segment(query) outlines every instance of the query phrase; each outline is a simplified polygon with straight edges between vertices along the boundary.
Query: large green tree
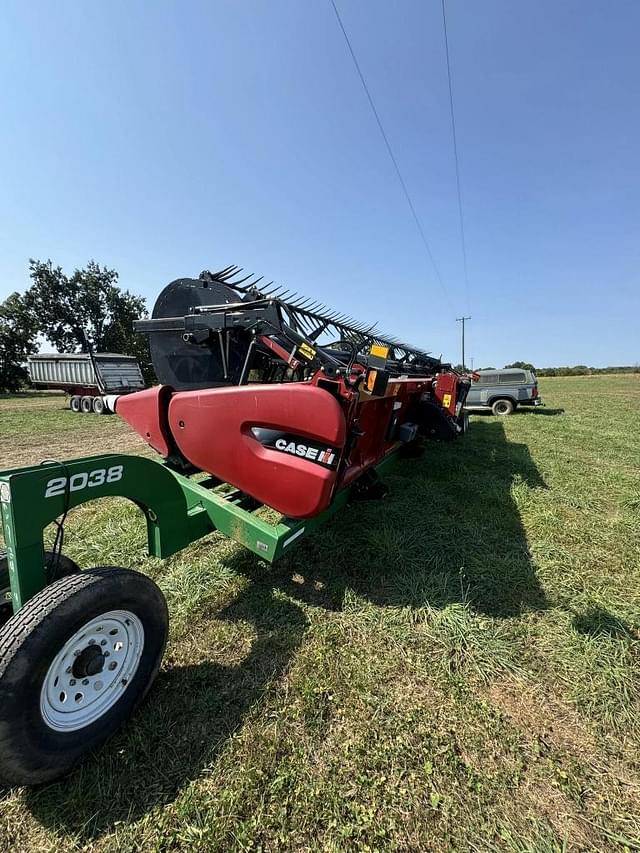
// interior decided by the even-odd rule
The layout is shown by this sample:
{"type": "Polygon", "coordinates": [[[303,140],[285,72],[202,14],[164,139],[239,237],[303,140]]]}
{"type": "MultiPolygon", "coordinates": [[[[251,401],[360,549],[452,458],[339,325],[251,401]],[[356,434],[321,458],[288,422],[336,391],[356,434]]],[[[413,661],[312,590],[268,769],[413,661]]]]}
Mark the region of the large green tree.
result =
{"type": "Polygon", "coordinates": [[[147,316],[145,299],[117,286],[118,274],[115,270],[104,267],[92,260],[82,269],[77,269],[68,277],[59,266],[54,267],[51,260],[41,261],[31,259],[30,264],[31,286],[25,295],[24,302],[39,331],[61,352],[88,351],[89,346],[96,352],[119,352],[137,357],[147,378],[152,378],[147,336],[135,334],[132,327],[134,319],[147,316]]]}
{"type": "Polygon", "coordinates": [[[17,293],[13,293],[4,302],[0,303],[0,392],[16,391],[28,383],[29,377],[26,368],[27,357],[37,350],[36,338],[38,330],[31,313],[26,306],[23,298],[17,293]]]}

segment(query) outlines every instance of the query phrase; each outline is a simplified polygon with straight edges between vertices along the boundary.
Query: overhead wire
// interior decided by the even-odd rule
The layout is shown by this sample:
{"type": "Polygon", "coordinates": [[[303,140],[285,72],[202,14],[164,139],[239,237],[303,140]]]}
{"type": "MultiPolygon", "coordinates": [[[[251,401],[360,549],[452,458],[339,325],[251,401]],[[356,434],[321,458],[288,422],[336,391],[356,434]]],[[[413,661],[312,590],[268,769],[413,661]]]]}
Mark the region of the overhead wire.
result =
{"type": "Polygon", "coordinates": [[[452,81],[451,67],[449,47],[446,16],[445,0],[441,0],[445,51],[450,110],[455,168],[459,221],[462,252],[465,289],[465,298],[468,311],[470,307],[469,298],[469,288],[467,254],[461,188],[460,174],[455,117],[452,81]]]}
{"type": "Polygon", "coordinates": [[[408,205],[438,281],[450,307],[453,308],[450,296],[442,278],[434,257],[423,227],[406,184],[379,114],[350,40],[337,7],[335,0],[330,1],[340,28],[374,116],[408,205]]]}

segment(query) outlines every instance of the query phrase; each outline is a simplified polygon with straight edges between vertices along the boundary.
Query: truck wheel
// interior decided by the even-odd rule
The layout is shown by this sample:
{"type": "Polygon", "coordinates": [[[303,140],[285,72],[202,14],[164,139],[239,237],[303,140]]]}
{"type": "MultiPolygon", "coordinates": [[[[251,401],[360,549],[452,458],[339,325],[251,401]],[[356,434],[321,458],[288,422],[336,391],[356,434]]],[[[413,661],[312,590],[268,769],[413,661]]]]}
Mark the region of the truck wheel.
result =
{"type": "Polygon", "coordinates": [[[90,413],[92,410],[93,402],[93,398],[89,396],[83,396],[81,399],[81,409],[82,413],[90,413]]]}
{"type": "Polygon", "coordinates": [[[98,396],[93,398],[92,404],[93,412],[99,415],[103,414],[105,410],[105,406],[102,397],[98,396]]]}
{"type": "Polygon", "coordinates": [[[142,574],[116,567],[98,567],[57,581],[33,597],[0,631],[0,783],[9,786],[41,784],[66,774],[90,751],[101,745],[128,719],[146,695],[159,669],[168,632],[168,616],[165,598],[154,582],[142,574]]]}
{"type": "Polygon", "coordinates": [[[495,401],[492,405],[492,411],[494,415],[503,416],[510,415],[514,410],[514,405],[511,400],[507,399],[500,399],[495,401]]]}
{"type": "MultiPolygon", "coordinates": [[[[80,571],[79,567],[74,561],[62,554],[57,559],[53,552],[44,551],[46,583],[49,584],[67,575],[80,571]]],[[[13,614],[13,609],[11,603],[11,594],[8,563],[6,552],[0,548],[0,627],[5,624],[13,614]]]]}
{"type": "Polygon", "coordinates": [[[72,412],[76,413],[80,412],[81,408],[81,397],[78,395],[73,395],[70,399],[69,403],[69,407],[72,412]]]}

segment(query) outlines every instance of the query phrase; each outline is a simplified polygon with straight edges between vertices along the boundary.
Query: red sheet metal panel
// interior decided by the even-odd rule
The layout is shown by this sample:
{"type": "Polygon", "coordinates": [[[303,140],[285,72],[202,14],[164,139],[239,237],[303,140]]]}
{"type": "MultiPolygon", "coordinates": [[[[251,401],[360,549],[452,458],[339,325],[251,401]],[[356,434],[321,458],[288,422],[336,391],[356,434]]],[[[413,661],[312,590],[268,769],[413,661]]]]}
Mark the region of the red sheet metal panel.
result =
{"type": "Polygon", "coordinates": [[[168,386],[155,386],[148,389],[128,395],[120,396],[116,404],[116,411],[119,416],[133,427],[145,440],[152,447],[165,458],[171,453],[171,440],[166,421],[166,412],[168,399],[171,395],[172,389],[168,386]]]}
{"type": "Polygon", "coordinates": [[[330,503],[336,481],[339,457],[346,440],[346,423],[341,406],[329,392],[306,383],[256,385],[178,392],[170,399],[168,419],[170,430],[181,453],[195,466],[220,478],[287,516],[298,518],[312,517],[323,511],[330,503]],[[266,444],[264,437],[272,432],[266,444]]]}

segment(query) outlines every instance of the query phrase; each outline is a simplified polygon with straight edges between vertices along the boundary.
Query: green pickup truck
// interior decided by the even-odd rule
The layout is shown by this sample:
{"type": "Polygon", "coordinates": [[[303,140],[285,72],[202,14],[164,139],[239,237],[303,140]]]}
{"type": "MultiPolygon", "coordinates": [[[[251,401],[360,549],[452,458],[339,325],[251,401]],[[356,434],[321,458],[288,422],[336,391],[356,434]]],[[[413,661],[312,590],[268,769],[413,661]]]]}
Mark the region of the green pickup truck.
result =
{"type": "Polygon", "coordinates": [[[511,414],[519,406],[531,406],[535,407],[545,405],[539,395],[536,375],[533,371],[516,368],[506,368],[501,370],[481,370],[475,372],[471,386],[465,402],[465,410],[472,411],[490,411],[495,415],[502,416],[511,414]]]}

